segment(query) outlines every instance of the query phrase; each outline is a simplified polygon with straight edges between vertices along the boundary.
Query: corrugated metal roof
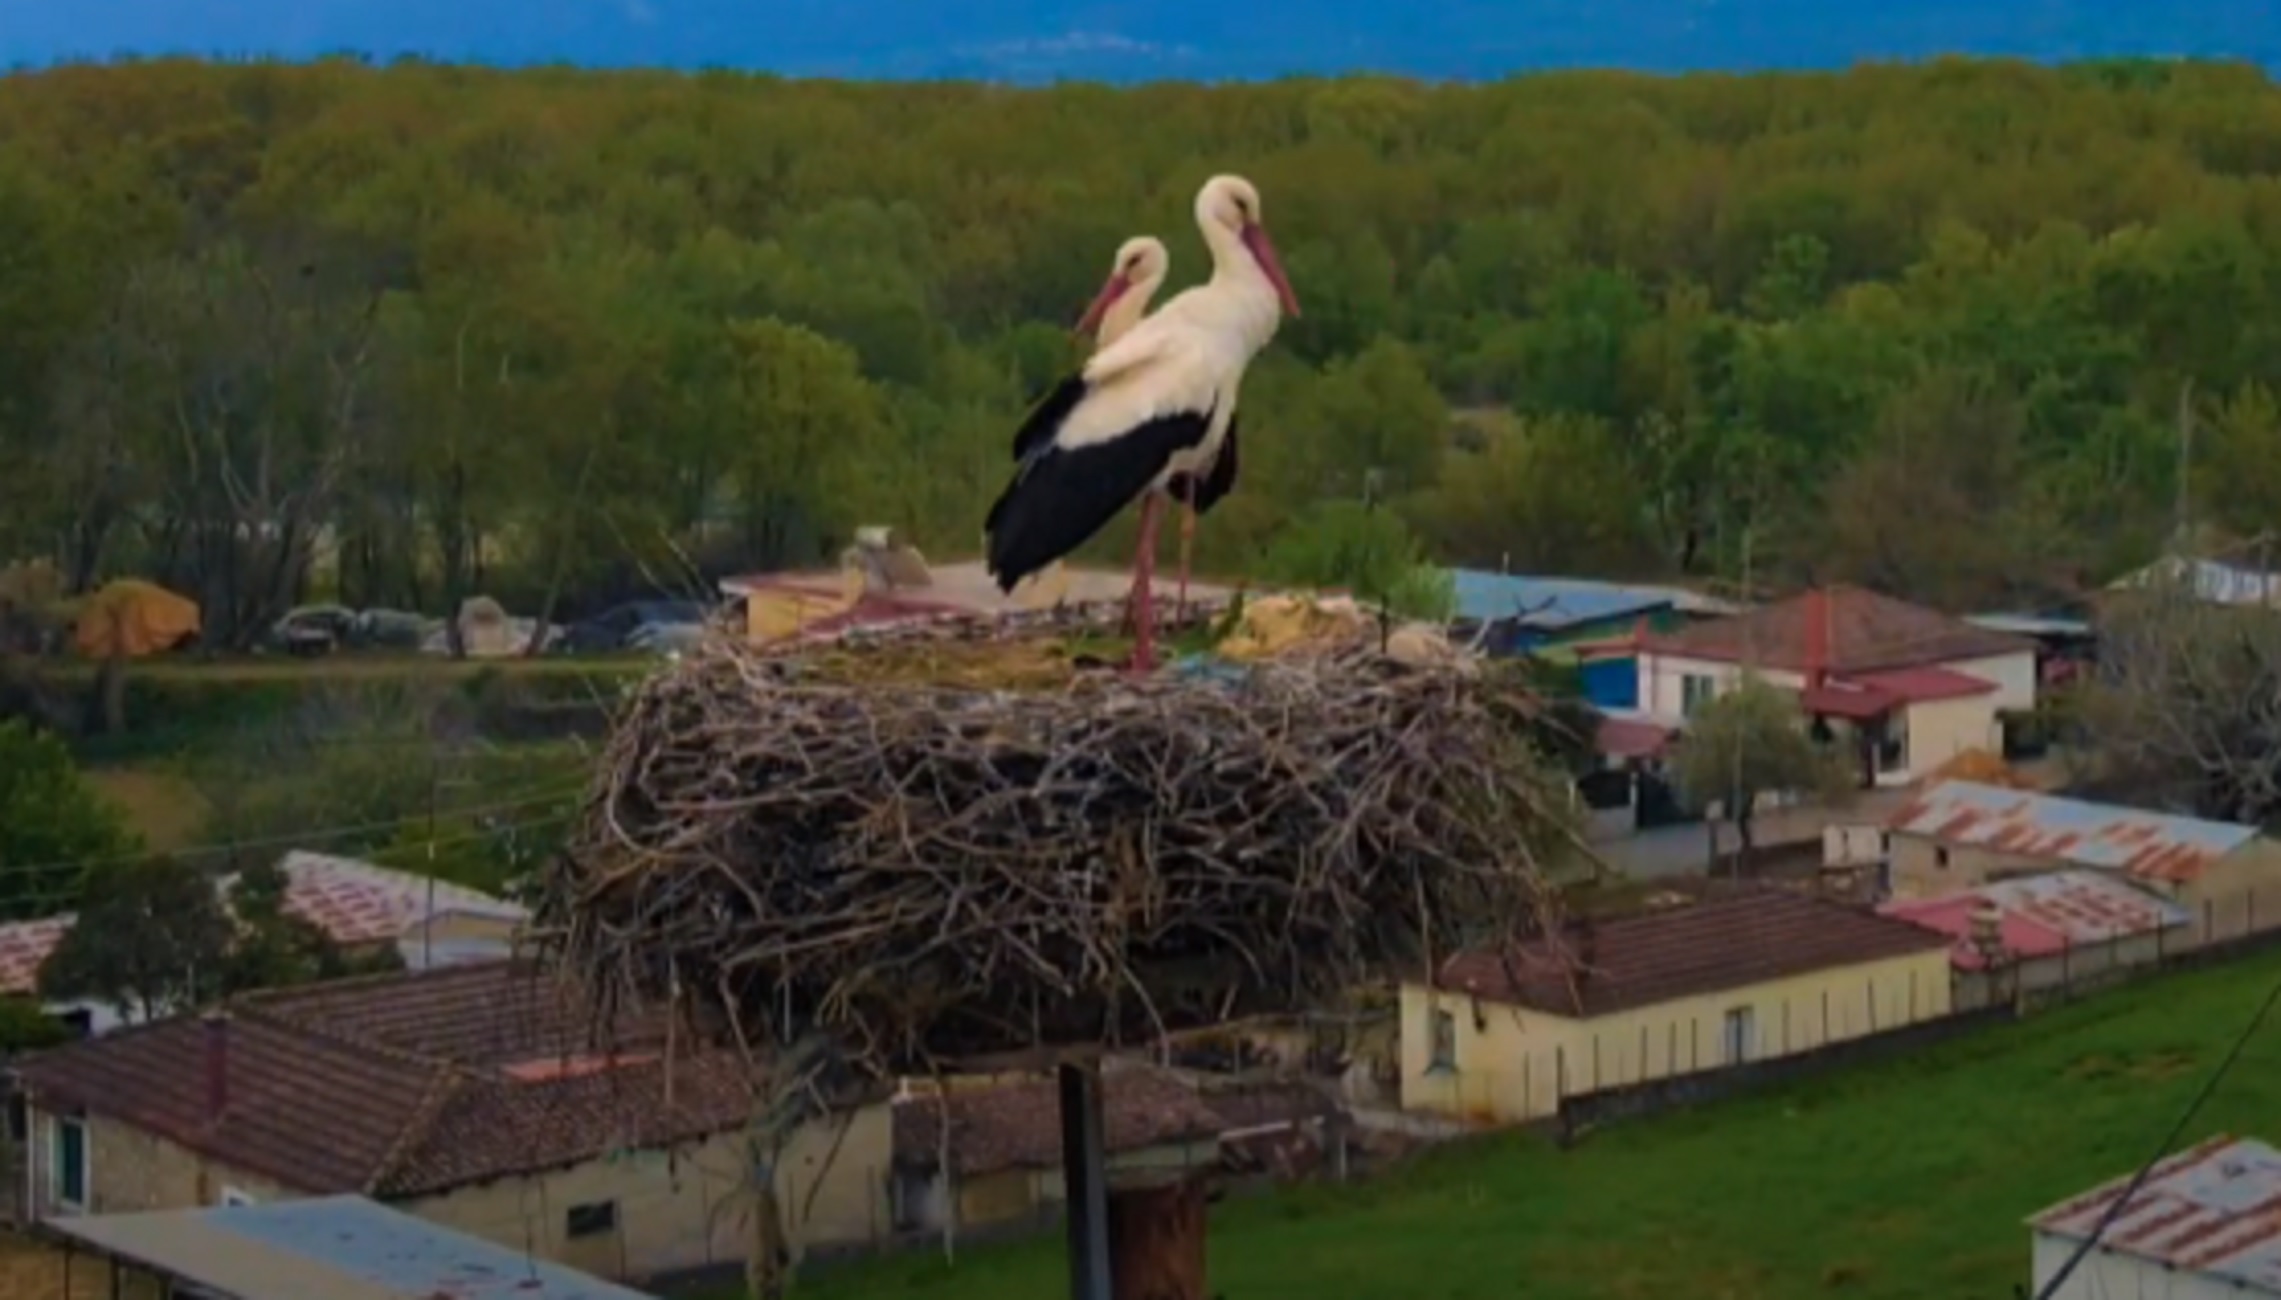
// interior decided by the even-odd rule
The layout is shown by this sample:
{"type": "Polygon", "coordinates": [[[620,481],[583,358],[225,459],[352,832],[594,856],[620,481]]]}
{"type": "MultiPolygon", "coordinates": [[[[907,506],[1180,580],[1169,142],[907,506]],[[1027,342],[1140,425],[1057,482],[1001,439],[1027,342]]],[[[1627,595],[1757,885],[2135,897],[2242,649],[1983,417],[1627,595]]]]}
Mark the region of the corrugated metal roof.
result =
{"type": "Polygon", "coordinates": [[[2190,919],[2186,909],[2093,871],[2075,870],[2012,879],[1929,899],[1893,901],[1879,907],[1880,913],[1954,938],[1951,963],[1962,969],[1980,969],[1986,958],[1972,942],[1972,913],[1983,904],[1993,904],[2003,914],[1998,935],[2006,951],[2028,959],[2055,954],[2073,945],[2090,944],[2184,924],[2190,919]]]}
{"type": "MultiPolygon", "coordinates": [[[[2281,1292],[2281,1153],[2265,1142],[2219,1135],[2164,1160],[2100,1238],[2100,1246],[2186,1272],[2198,1273],[2272,1294],[2281,1292]]],[[[2129,1185],[2128,1175],[2038,1213],[2028,1221],[2034,1229],[2079,1241],[2091,1233],[2103,1213],[2129,1185]]]]}
{"type": "Polygon", "coordinates": [[[1682,588],[1654,585],[1615,584],[1588,579],[1526,576],[1457,568],[1452,573],[1459,618],[1486,621],[1518,619],[1523,626],[1550,630],[1667,607],[1690,613],[1723,614],[1735,612],[1734,605],[1682,588]]]}
{"type": "Polygon", "coordinates": [[[2088,637],[2094,630],[2089,620],[2016,613],[1992,613],[1965,617],[1965,622],[1988,630],[2027,636],[2088,637]]]}
{"type": "Polygon", "coordinates": [[[255,1300],[302,1300],[309,1295],[407,1300],[652,1300],[644,1293],[457,1232],[356,1196],[336,1196],[252,1205],[57,1219],[45,1226],[105,1252],[206,1287],[255,1300]]]}
{"type": "Polygon", "coordinates": [[[1890,832],[1924,836],[1947,843],[2122,871],[2142,880],[2181,882],[2196,879],[2208,864],[2256,838],[2256,827],[2145,811],[1951,779],[1932,786],[1895,811],[1886,823],[1890,832]]]}

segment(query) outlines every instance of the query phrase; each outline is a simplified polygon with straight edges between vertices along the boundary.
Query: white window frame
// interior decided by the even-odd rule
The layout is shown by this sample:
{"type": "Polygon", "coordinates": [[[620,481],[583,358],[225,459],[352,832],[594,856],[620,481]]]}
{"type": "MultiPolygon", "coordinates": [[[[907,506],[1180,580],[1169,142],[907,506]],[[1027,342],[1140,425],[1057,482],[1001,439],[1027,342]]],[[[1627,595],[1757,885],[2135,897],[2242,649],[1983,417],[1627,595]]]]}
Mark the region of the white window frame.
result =
{"type": "Polygon", "coordinates": [[[73,1213],[86,1213],[93,1198],[92,1136],[84,1117],[51,1115],[48,1119],[49,1189],[51,1200],[58,1209],[73,1213]],[[65,1197],[65,1171],[63,1167],[63,1134],[67,1125],[79,1132],[79,1176],[81,1199],[75,1201],[65,1197]]]}
{"type": "Polygon", "coordinates": [[[1455,1013],[1443,1007],[1431,1007],[1428,1013],[1428,1073],[1454,1073],[1457,1069],[1458,1054],[1456,1020],[1455,1013]]]}
{"type": "Polygon", "coordinates": [[[257,1201],[252,1195],[237,1187],[225,1185],[220,1188],[217,1204],[223,1207],[243,1207],[256,1205],[257,1201]]]}
{"type": "Polygon", "coordinates": [[[1718,681],[1714,675],[1706,673],[1684,672],[1680,674],[1681,716],[1691,717],[1702,707],[1718,696],[1718,681]]]}

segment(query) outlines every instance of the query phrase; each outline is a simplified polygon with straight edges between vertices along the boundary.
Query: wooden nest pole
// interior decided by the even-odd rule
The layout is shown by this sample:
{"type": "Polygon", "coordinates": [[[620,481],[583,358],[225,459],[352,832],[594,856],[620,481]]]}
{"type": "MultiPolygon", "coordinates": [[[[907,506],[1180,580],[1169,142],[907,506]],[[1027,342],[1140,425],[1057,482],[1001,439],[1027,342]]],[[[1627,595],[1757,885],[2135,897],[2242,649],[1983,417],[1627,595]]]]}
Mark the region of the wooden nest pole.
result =
{"type": "Polygon", "coordinates": [[[1105,1151],[1102,1091],[1097,1063],[1067,1061],[1058,1067],[1067,1240],[1072,1300],[1206,1300],[1207,1191],[1202,1180],[1187,1171],[1134,1184],[1111,1186],[1105,1151]]]}
{"type": "Polygon", "coordinates": [[[1099,1070],[1093,1062],[1065,1062],[1058,1067],[1059,1098],[1068,1250],[1072,1300],[1114,1300],[1109,1233],[1104,1115],[1099,1070]]]}

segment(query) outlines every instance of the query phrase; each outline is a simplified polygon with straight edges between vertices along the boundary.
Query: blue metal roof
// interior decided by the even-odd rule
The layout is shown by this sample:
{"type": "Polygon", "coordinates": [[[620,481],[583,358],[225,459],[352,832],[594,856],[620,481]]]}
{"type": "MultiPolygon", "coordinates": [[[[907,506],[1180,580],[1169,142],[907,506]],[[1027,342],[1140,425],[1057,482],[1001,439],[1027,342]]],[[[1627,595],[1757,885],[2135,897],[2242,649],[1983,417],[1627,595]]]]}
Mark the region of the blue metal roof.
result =
{"type": "Polygon", "coordinates": [[[431,1223],[358,1196],[335,1196],[189,1211],[203,1221],[199,1226],[280,1252],[309,1258],[348,1278],[412,1295],[443,1295],[458,1300],[652,1300],[646,1294],[431,1223]]]}
{"type": "Polygon", "coordinates": [[[1459,618],[1484,622],[1516,619],[1522,625],[1547,631],[1678,605],[1684,593],[1664,588],[1623,586],[1580,579],[1546,578],[1457,569],[1452,572],[1459,618]]]}

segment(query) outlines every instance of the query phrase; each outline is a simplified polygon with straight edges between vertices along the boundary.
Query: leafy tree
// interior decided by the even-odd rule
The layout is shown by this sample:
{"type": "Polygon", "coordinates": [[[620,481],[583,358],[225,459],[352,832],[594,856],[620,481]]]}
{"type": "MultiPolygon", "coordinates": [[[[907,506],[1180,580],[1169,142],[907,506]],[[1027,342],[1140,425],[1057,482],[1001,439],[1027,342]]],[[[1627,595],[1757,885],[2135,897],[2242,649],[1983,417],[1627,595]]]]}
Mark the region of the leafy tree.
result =
{"type": "Polygon", "coordinates": [[[0,919],[29,919],[67,911],[75,906],[89,865],[135,851],[138,843],[121,814],[86,782],[61,741],[18,720],[0,721],[0,919]]]}
{"type": "Polygon", "coordinates": [[[37,980],[43,1000],[92,1000],[110,1005],[124,1015],[152,1018],[186,1010],[223,991],[233,929],[209,878],[171,858],[159,857],[105,865],[89,873],[85,901],[76,920],[42,966],[37,980]]]}
{"type": "Polygon", "coordinates": [[[1320,504],[1285,529],[1261,562],[1261,572],[1270,582],[1301,587],[1347,589],[1363,600],[1380,603],[1401,616],[1445,620],[1454,614],[1454,590],[1448,573],[1425,562],[1420,546],[1396,513],[1354,502],[1334,501],[1320,504]]]}
{"type": "Polygon", "coordinates": [[[1691,719],[1674,760],[1681,794],[1698,809],[1717,802],[1737,829],[1741,851],[1747,855],[1755,846],[1752,829],[1761,796],[1798,791],[1835,798],[1851,787],[1846,767],[1814,743],[1795,697],[1752,677],[1707,703],[1691,719]]]}

